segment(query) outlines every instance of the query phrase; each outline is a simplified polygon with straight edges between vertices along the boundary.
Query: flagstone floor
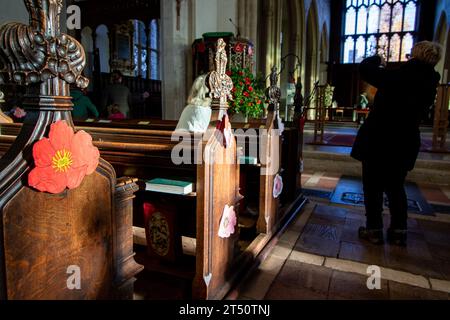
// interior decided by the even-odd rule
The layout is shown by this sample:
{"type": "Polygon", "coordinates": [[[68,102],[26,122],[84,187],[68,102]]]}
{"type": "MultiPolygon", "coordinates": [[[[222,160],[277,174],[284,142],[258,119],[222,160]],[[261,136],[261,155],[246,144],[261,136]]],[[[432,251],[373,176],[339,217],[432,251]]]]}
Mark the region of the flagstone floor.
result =
{"type": "MultiPolygon", "coordinates": [[[[363,208],[343,205],[337,206],[330,203],[328,198],[311,196],[307,206],[295,221],[289,227],[268,257],[228,298],[233,299],[269,300],[288,299],[296,300],[329,299],[450,299],[450,215],[437,212],[434,216],[409,214],[408,246],[404,248],[389,245],[377,246],[363,242],[357,236],[357,229],[363,225],[365,220],[363,208]],[[368,266],[377,266],[381,276],[379,289],[370,290],[367,285],[369,275],[368,266]]],[[[332,193],[339,181],[339,175],[310,172],[303,175],[302,185],[322,193],[332,193]]],[[[450,190],[445,186],[419,185],[421,192],[428,202],[439,204],[445,208],[450,206],[450,190]]],[[[389,223],[389,216],[387,212],[384,217],[386,228],[389,223]]]]}
{"type": "MultiPolygon", "coordinates": [[[[404,248],[389,245],[377,246],[361,241],[357,235],[358,228],[365,224],[364,207],[336,204],[329,201],[339,182],[341,175],[319,172],[305,172],[302,177],[302,184],[309,193],[309,201],[304,209],[281,236],[277,244],[262,263],[228,295],[226,299],[256,300],[377,299],[427,299],[449,300],[450,294],[450,186],[444,185],[418,184],[420,193],[435,210],[434,215],[409,214],[408,246],[404,248]],[[371,290],[366,283],[379,284],[369,280],[372,270],[379,271],[380,278],[379,287],[371,290]]],[[[135,299],[166,300],[182,300],[189,296],[190,282],[174,281],[170,279],[161,279],[161,275],[143,272],[135,284],[135,299]],[[164,286],[158,284],[164,281],[164,286]]],[[[389,224],[389,213],[385,212],[384,218],[386,229],[389,224]]]]}

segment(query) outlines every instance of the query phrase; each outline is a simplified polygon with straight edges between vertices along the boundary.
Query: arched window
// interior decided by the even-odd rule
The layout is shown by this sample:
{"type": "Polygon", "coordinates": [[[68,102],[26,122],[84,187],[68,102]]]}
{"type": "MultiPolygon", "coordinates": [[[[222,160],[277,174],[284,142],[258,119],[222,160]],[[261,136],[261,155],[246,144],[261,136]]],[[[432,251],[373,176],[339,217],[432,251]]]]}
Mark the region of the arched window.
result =
{"type": "Polygon", "coordinates": [[[109,73],[110,71],[109,61],[110,53],[110,46],[108,34],[108,29],[106,25],[100,25],[96,30],[96,47],[99,51],[100,65],[100,72],[105,73],[109,73]]]}
{"type": "Polygon", "coordinates": [[[160,80],[160,62],[159,27],[158,19],[153,19],[147,29],[143,22],[136,20],[133,21],[134,25],[134,37],[133,41],[134,45],[134,52],[135,76],[141,76],[144,78],[149,78],[153,80],[160,80]]]}
{"type": "Polygon", "coordinates": [[[410,53],[416,36],[416,29],[418,18],[418,2],[421,0],[345,0],[345,12],[342,42],[343,53],[342,57],[343,63],[358,63],[367,57],[377,53],[385,57],[388,62],[395,62],[406,61],[406,55],[410,53]]]}
{"type": "Polygon", "coordinates": [[[160,32],[159,23],[157,19],[153,19],[150,24],[150,75],[151,79],[156,80],[160,80],[160,32]]]}

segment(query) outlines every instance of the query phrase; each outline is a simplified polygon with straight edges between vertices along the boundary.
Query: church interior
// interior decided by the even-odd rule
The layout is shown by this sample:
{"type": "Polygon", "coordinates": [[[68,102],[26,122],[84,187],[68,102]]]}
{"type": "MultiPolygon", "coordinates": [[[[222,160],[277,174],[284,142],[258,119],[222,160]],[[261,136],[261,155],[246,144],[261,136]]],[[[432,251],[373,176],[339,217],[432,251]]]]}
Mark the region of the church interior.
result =
{"type": "Polygon", "coordinates": [[[0,300],[402,300],[450,300],[450,91],[448,73],[450,66],[450,0],[20,0],[0,0],[0,300]],[[406,170],[402,181],[407,229],[400,227],[401,242],[382,241],[396,209],[389,185],[380,191],[381,241],[371,233],[368,183],[361,159],[356,160],[352,153],[362,131],[373,129],[376,120],[384,124],[367,141],[391,146],[378,152],[374,161],[378,171],[386,170],[412,142],[417,131],[417,156],[412,170],[406,170]],[[426,65],[440,81],[409,86],[388,78],[385,83],[368,80],[363,67],[374,55],[382,62],[373,72],[392,75],[420,59],[416,49],[425,42],[440,53],[436,63],[426,65]],[[424,87],[432,86],[432,99],[423,103],[420,118],[409,132],[412,110],[424,87]],[[392,90],[391,103],[381,94],[392,90]]]}

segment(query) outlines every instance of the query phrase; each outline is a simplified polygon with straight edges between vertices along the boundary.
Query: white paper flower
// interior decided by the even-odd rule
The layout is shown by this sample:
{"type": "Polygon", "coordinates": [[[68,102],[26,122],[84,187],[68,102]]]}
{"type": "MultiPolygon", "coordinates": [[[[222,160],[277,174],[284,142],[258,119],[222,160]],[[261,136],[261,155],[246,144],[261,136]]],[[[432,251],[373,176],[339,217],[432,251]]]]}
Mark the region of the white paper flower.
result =
{"type": "Polygon", "coordinates": [[[234,208],[233,206],[229,207],[231,206],[226,205],[222,216],[219,228],[218,236],[221,238],[229,238],[231,234],[234,234],[237,221],[236,212],[235,214],[234,208]]]}
{"type": "Polygon", "coordinates": [[[231,128],[225,128],[224,133],[225,142],[225,146],[227,147],[231,145],[232,137],[232,132],[231,128]]]}
{"type": "Polygon", "coordinates": [[[274,179],[273,193],[273,197],[276,198],[278,198],[281,194],[283,190],[283,180],[281,176],[277,174],[274,179]]]}

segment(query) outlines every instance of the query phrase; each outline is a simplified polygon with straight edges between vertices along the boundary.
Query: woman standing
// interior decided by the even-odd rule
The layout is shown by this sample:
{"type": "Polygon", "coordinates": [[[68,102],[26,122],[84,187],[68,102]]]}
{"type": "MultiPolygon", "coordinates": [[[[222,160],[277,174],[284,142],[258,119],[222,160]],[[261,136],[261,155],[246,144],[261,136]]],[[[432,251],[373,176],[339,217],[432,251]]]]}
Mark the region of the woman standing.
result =
{"type": "Polygon", "coordinates": [[[414,168],[421,144],[419,125],[434,102],[440,77],[434,68],[441,58],[441,47],[435,43],[426,41],[415,44],[409,61],[397,70],[387,70],[381,57],[376,56],[365,59],[360,66],[361,78],[378,89],[375,99],[373,108],[367,119],[360,129],[356,138],[351,155],[355,159],[362,161],[363,173],[363,184],[366,213],[366,227],[361,227],[359,231],[359,237],[376,244],[384,244],[382,215],[383,207],[383,192],[388,196],[391,218],[391,223],[387,233],[387,242],[403,246],[406,245],[407,231],[407,198],[404,186],[407,173],[414,168]]]}

